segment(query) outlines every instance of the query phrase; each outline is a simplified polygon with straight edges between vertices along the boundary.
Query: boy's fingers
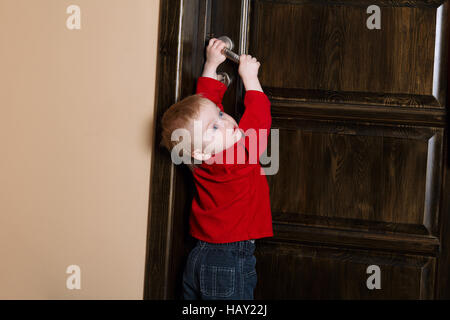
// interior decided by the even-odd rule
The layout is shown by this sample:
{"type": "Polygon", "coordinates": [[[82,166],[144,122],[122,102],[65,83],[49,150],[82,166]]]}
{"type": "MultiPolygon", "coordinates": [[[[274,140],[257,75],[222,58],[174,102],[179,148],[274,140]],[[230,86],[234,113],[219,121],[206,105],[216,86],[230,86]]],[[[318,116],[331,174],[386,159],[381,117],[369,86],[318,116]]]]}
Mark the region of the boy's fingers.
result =
{"type": "Polygon", "coordinates": [[[218,44],[217,48],[221,50],[226,47],[226,44],[222,41],[218,44]]]}
{"type": "Polygon", "coordinates": [[[208,46],[212,46],[215,42],[217,39],[215,38],[211,38],[209,41],[209,42],[208,46]]]}
{"type": "Polygon", "coordinates": [[[224,44],[224,42],[218,39],[216,39],[215,43],[214,41],[214,46],[218,47],[219,46],[223,44],[224,44]]]}
{"type": "Polygon", "coordinates": [[[241,62],[245,60],[251,60],[251,62],[256,62],[259,66],[260,64],[260,63],[255,57],[251,57],[251,55],[241,54],[239,57],[239,61],[241,62]]]}

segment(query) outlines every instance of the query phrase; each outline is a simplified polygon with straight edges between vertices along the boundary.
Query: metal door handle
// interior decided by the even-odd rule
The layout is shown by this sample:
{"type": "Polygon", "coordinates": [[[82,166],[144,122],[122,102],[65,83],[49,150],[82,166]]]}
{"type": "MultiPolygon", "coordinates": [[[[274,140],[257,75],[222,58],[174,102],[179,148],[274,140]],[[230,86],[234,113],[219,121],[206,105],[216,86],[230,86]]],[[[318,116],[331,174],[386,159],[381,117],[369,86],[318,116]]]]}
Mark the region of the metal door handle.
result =
{"type": "Polygon", "coordinates": [[[228,87],[232,82],[232,78],[225,72],[221,72],[217,74],[218,76],[218,80],[225,84],[228,87]]]}
{"type": "Polygon", "coordinates": [[[232,51],[233,47],[234,46],[232,41],[229,37],[225,36],[222,36],[217,39],[224,41],[226,45],[226,47],[222,50],[222,54],[223,54],[229,59],[234,62],[239,64],[240,60],[240,56],[232,51]]]}

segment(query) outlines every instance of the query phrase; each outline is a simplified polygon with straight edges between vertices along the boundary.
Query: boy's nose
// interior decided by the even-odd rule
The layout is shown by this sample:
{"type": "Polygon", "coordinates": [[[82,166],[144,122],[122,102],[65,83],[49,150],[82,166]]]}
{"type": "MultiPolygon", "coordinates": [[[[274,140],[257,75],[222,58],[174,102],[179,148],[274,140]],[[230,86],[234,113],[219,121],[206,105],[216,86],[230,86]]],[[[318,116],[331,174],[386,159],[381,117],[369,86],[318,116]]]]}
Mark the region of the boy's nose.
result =
{"type": "Polygon", "coordinates": [[[219,122],[219,125],[225,130],[230,129],[234,129],[234,124],[230,121],[225,119],[221,119],[219,122]]]}
{"type": "Polygon", "coordinates": [[[224,127],[224,121],[223,120],[219,120],[217,123],[220,127],[224,127]]]}
{"type": "Polygon", "coordinates": [[[229,123],[231,122],[225,119],[221,119],[219,122],[220,126],[225,129],[230,127],[233,126],[229,123]]]}

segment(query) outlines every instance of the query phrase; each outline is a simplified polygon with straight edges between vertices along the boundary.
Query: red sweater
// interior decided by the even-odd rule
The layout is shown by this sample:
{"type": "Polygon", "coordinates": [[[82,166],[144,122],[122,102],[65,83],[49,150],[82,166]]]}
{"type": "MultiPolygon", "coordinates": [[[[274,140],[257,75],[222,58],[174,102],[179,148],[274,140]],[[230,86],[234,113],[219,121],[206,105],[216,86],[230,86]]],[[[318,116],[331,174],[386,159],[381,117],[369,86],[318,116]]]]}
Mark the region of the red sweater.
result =
{"type": "MultiPolygon", "coordinates": [[[[256,90],[247,90],[244,99],[245,111],[239,123],[239,127],[245,135],[231,147],[213,155],[209,160],[204,161],[193,170],[193,174],[196,191],[192,203],[190,218],[190,233],[194,238],[213,243],[225,243],[273,236],[271,209],[268,184],[266,176],[262,174],[262,169],[259,163],[260,156],[266,148],[271,124],[270,101],[264,93],[256,90]],[[267,129],[267,134],[257,144],[261,143],[262,148],[258,148],[258,160],[249,162],[249,134],[246,130],[253,127],[258,138],[259,129],[267,129]],[[245,163],[237,163],[238,148],[241,148],[241,154],[245,154],[245,163]],[[225,163],[229,152],[234,152],[234,163],[225,163]],[[217,156],[222,156],[223,164],[212,163],[217,156]]],[[[211,100],[223,111],[222,99],[227,87],[220,81],[207,77],[199,77],[197,84],[197,93],[211,100]]]]}

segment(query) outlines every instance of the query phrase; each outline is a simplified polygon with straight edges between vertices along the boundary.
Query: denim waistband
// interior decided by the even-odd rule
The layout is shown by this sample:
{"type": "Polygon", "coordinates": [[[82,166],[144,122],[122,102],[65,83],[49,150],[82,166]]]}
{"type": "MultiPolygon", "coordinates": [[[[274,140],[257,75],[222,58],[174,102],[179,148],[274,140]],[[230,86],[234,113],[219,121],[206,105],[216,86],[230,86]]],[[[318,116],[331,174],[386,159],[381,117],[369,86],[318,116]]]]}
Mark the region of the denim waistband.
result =
{"type": "Polygon", "coordinates": [[[210,248],[218,248],[228,250],[239,250],[253,252],[255,248],[255,241],[256,240],[253,239],[249,240],[245,240],[233,242],[225,243],[212,243],[200,240],[198,240],[197,245],[203,248],[207,247],[210,248]]]}

